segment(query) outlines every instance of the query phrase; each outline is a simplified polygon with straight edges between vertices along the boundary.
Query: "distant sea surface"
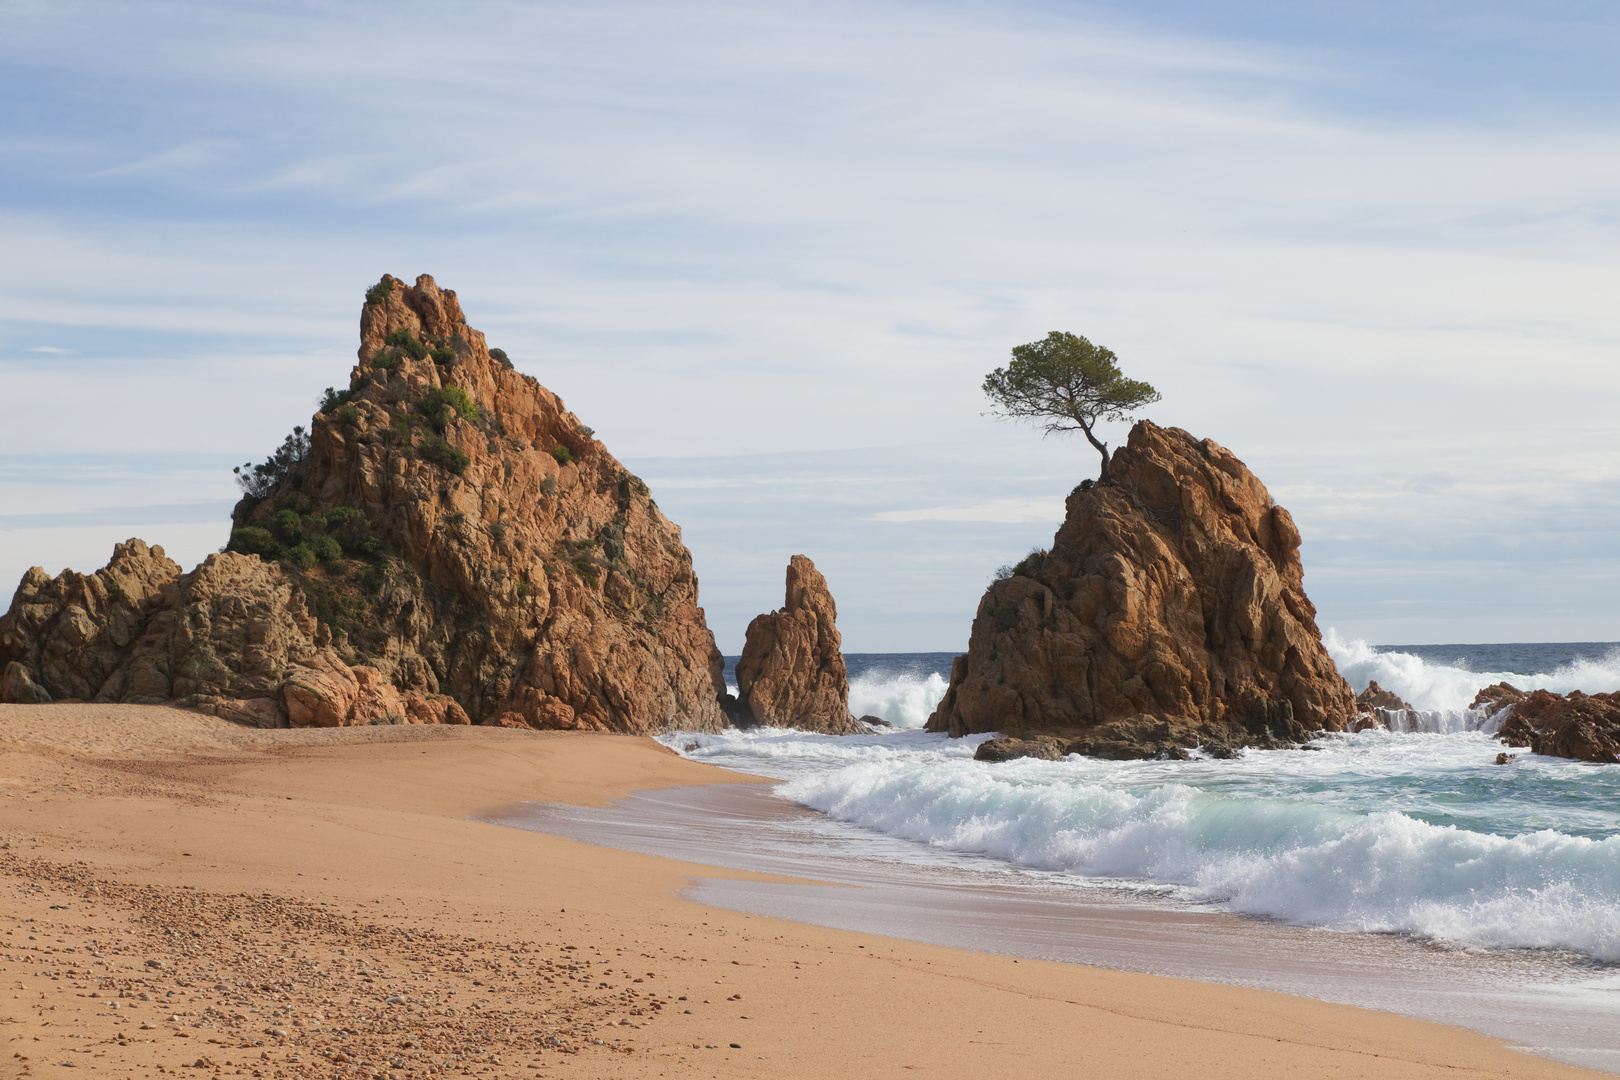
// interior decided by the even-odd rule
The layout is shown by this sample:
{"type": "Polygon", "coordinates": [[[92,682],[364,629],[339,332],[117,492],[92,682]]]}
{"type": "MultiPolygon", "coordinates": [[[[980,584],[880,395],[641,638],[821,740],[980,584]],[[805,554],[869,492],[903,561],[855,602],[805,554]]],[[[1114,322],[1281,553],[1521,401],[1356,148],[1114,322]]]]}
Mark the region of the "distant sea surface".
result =
{"type": "MultiPolygon", "coordinates": [[[[1576,688],[1588,693],[1620,690],[1620,642],[1518,643],[1415,645],[1372,645],[1359,641],[1344,642],[1330,629],[1325,642],[1336,663],[1358,693],[1373,679],[1422,710],[1464,711],[1480,688],[1505,680],[1523,689],[1544,688],[1564,693],[1576,688]]],[[[899,727],[921,727],[944,693],[955,652],[844,654],[851,682],[851,708],[855,715],[876,715],[899,727]]],[[[726,657],[726,683],[735,691],[737,656],[726,657]]]]}

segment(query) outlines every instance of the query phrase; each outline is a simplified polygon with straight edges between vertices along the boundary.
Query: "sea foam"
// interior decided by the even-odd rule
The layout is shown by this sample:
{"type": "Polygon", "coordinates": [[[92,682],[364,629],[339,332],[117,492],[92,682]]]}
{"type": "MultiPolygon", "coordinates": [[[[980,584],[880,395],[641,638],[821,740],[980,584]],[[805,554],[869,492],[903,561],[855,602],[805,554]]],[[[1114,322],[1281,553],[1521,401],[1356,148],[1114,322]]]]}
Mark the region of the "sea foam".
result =
{"type": "Polygon", "coordinates": [[[914,729],[924,726],[949,686],[940,673],[910,670],[897,672],[876,671],[854,677],[850,682],[849,708],[855,716],[874,715],[898,728],[914,729]]]}
{"type": "MultiPolygon", "coordinates": [[[[1371,679],[1422,711],[1464,714],[1479,689],[1504,681],[1522,690],[1545,689],[1562,694],[1577,689],[1587,693],[1620,691],[1620,649],[1600,659],[1577,660],[1545,672],[1472,671],[1460,666],[1429,662],[1413,654],[1380,649],[1361,640],[1344,640],[1332,627],[1324,634],[1324,643],[1337,668],[1356,691],[1362,691],[1371,679]]],[[[1465,725],[1452,730],[1466,730],[1465,725]]]]}
{"type": "Polygon", "coordinates": [[[1595,839],[1544,829],[1510,837],[1438,825],[1396,811],[1361,811],[1307,800],[1214,792],[1176,781],[1129,789],[1106,780],[1089,764],[1024,760],[998,765],[938,759],[932,761],[870,760],[796,777],[779,788],[782,795],[844,821],[948,851],[987,855],[1022,867],[1168,887],[1175,896],[1296,923],[1362,931],[1407,933],[1476,947],[1569,949],[1604,961],[1620,960],[1620,836],[1595,839]]]}
{"type": "Polygon", "coordinates": [[[886,666],[868,661],[851,681],[851,711],[882,716],[899,729],[882,735],[833,737],[775,728],[662,737],[690,757],[783,779],[778,793],[844,823],[922,845],[929,853],[1001,863],[1301,924],[1371,932],[1400,932],[1471,947],[1568,949],[1602,961],[1620,961],[1620,771],[1524,754],[1508,768],[1491,764],[1501,746],[1488,737],[1498,722],[1466,708],[1479,688],[1499,681],[1556,691],[1620,689],[1620,654],[1558,666],[1538,674],[1475,671],[1343,639],[1330,628],[1325,644],[1341,672],[1358,692],[1374,679],[1418,708],[1391,718],[1391,730],[1329,737],[1313,753],[1248,751],[1235,761],[1109,762],[1072,757],[1058,762],[975,763],[971,755],[988,734],[955,739],[918,731],[945,691],[944,656],[886,666]]]}

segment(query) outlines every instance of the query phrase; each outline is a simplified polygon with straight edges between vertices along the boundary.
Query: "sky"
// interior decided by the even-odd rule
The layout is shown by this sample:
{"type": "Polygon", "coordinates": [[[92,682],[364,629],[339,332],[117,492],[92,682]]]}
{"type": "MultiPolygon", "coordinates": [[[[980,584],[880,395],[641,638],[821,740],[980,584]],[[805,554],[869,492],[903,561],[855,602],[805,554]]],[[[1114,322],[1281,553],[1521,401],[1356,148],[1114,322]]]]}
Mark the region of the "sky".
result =
{"type": "Polygon", "coordinates": [[[130,535],[161,545],[187,568],[227,541],[233,465],[263,458],[353,365],[362,292],[384,272],[456,289],[471,323],[565,401],[681,525],[721,650],[737,653],[749,618],[780,605],[788,556],[807,553],[829,577],[847,652],[963,650],[982,589],[998,567],[1051,542],[1067,491],[1098,468],[1088,446],[989,417],[979,383],[1017,345],[1065,329],[1106,345],[1164,396],[1143,415],[1228,446],[1299,521],[1308,589],[1323,628],[1376,643],[1620,640],[1620,29],[1620,8],[1605,3],[1468,2],[794,3],[245,2],[0,0],[0,593],[32,565],[93,571],[130,535]]]}

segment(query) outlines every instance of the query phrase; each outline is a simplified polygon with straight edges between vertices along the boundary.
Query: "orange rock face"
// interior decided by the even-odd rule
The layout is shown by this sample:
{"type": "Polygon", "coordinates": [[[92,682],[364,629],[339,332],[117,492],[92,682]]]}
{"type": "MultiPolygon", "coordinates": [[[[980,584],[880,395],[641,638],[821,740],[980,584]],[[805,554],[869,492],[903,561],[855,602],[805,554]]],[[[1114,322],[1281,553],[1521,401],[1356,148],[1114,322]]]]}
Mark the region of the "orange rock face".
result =
{"type": "Polygon", "coordinates": [[[1370,680],[1367,688],[1356,696],[1356,703],[1362,714],[1351,724],[1351,730],[1359,731],[1389,727],[1393,713],[1409,713],[1414,711],[1413,707],[1393,692],[1384,689],[1374,680],[1370,680]]]}
{"type": "Polygon", "coordinates": [[[423,275],[412,287],[388,276],[369,292],[361,314],[359,359],[345,393],[333,397],[311,423],[308,442],[257,497],[245,497],[234,512],[231,548],[185,576],[157,550],[132,540],[95,576],[29,574],[0,627],[0,699],[182,700],[251,723],[272,719],[261,700],[273,699],[280,722],[298,725],[517,721],[531,726],[636,732],[721,727],[722,661],[697,602],[697,581],[678,527],[661,514],[645,484],[627,471],[555,395],[490,352],[482,333],[468,327],[455,294],[423,275]]]}
{"type": "Polygon", "coordinates": [[[1540,689],[1526,693],[1504,682],[1481,690],[1469,707],[1484,710],[1487,719],[1505,709],[1509,712],[1497,735],[1510,746],[1528,747],[1535,753],[1598,763],[1620,763],[1620,693],[1600,693],[1589,695],[1576,691],[1563,695],[1540,689]]]}
{"type": "Polygon", "coordinates": [[[1303,584],[1299,532],[1286,510],[1274,504],[1261,482],[1231,453],[1214,442],[1140,421],[1110,464],[1115,483],[1074,490],[1051,550],[1033,553],[986,592],[975,617],[968,652],[954,661],[949,689],[927,726],[953,735],[997,731],[1020,737],[1044,734],[1087,737],[1112,724],[1106,742],[1143,742],[1137,731],[1154,732],[1152,752],[1164,752],[1158,742],[1196,740],[1201,730],[1223,745],[1275,745],[1300,731],[1345,729],[1359,713],[1355,696],[1326,653],[1303,584]]]}
{"type": "Polygon", "coordinates": [[[871,730],[852,716],[848,707],[849,685],[836,622],[836,606],[825,579],[806,555],[793,555],[787,568],[784,606],[777,611],[756,617],[747,629],[744,649],[737,665],[740,722],[841,734],[871,730]]]}
{"type": "Polygon", "coordinates": [[[89,700],[120,700],[103,694],[121,693],[123,676],[142,631],[161,603],[166,590],[182,576],[180,567],[166,557],[161,547],[151,548],[137,538],[116,546],[108,566],[88,576],[67,570],[53,580],[37,566],[29,571],[18,586],[10,610],[0,620],[0,701],[30,703],[64,699],[89,700]]]}

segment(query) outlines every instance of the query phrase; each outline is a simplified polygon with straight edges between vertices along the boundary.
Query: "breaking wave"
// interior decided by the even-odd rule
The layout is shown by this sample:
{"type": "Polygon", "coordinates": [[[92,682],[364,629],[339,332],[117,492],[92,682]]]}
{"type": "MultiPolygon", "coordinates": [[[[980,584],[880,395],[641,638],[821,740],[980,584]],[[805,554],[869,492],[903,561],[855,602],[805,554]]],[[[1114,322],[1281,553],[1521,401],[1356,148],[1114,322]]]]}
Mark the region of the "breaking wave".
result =
{"type": "Polygon", "coordinates": [[[1603,961],[1620,960],[1620,836],[1577,836],[1549,828],[1507,836],[1421,820],[1412,814],[1258,794],[1264,784],[1242,793],[1205,790],[1196,784],[1168,782],[1128,788],[1116,782],[1119,766],[1025,760],[994,766],[963,760],[868,760],[825,772],[797,776],[782,786],[780,794],[844,821],[948,851],[990,856],[1022,867],[1163,886],[1179,899],[1216,903],[1243,913],[1347,930],[1406,933],[1475,947],[1571,949],[1603,961]]]}
{"type": "Polygon", "coordinates": [[[1371,679],[1424,712],[1463,713],[1481,688],[1505,681],[1523,690],[1544,689],[1563,694],[1578,689],[1587,693],[1620,691],[1620,649],[1611,649],[1602,658],[1573,660],[1544,671],[1475,671],[1463,666],[1433,662],[1407,652],[1380,649],[1361,640],[1344,641],[1331,627],[1324,635],[1324,643],[1337,668],[1357,692],[1364,690],[1371,679]]]}
{"type": "Polygon", "coordinates": [[[1295,923],[1358,931],[1403,933],[1469,947],[1571,950],[1603,962],[1620,961],[1620,767],[1603,768],[1523,753],[1509,766],[1493,765],[1500,746],[1489,737],[1498,722],[1467,709],[1478,689],[1498,682],[1559,692],[1620,690],[1620,651],[1603,646],[1470,646],[1452,663],[1344,639],[1330,629],[1324,641],[1340,671],[1358,692],[1372,679],[1417,707],[1390,717],[1391,730],[1334,736],[1316,743],[1315,753],[1247,751],[1235,761],[1109,762],[1078,758],[988,764],[971,760],[984,735],[953,740],[919,730],[947,689],[948,653],[851,657],[851,710],[880,716],[898,729],[881,735],[836,738],[777,728],[662,737],[689,757],[782,779],[779,794],[845,823],[925,846],[932,857],[979,858],[1295,923]],[[1512,665],[1530,670],[1469,670],[1512,665]]]}

